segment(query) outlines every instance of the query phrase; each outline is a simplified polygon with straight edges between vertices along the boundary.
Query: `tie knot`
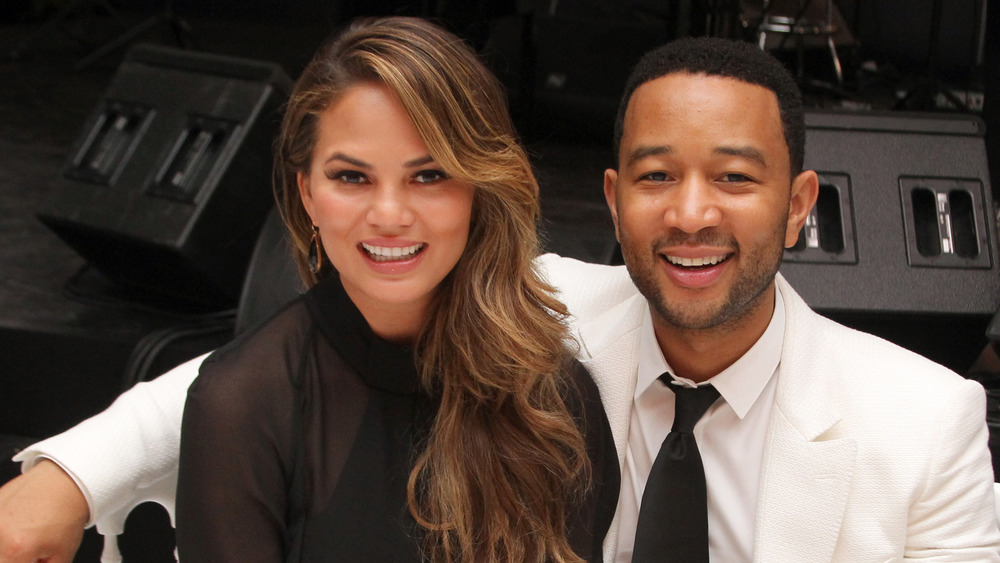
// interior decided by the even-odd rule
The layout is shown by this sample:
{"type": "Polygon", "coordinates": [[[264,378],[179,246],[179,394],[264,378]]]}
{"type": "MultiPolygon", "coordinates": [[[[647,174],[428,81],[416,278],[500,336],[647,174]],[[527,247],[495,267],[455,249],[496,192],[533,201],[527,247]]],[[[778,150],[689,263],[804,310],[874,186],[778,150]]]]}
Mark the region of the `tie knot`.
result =
{"type": "Polygon", "coordinates": [[[691,433],[697,422],[720,395],[717,389],[711,385],[704,385],[693,388],[670,385],[675,395],[675,417],[671,432],[678,432],[691,433]]]}

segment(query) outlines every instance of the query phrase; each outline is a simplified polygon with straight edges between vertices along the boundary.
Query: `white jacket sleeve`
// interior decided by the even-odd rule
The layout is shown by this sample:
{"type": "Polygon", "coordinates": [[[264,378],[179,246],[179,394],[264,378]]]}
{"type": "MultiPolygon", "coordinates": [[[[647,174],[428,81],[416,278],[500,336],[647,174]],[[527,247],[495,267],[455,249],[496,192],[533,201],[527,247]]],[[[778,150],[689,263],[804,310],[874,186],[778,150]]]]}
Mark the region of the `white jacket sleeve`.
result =
{"type": "Polygon", "coordinates": [[[120,535],[126,515],[137,505],[147,501],[154,501],[165,506],[173,522],[181,423],[187,391],[207,354],[186,362],[152,381],[141,383],[124,393],[107,409],[60,434],[30,446],[15,456],[13,460],[22,462],[22,471],[26,471],[41,459],[50,459],[62,467],[76,482],[87,500],[91,517],[88,526],[96,524],[103,535],[120,535]]]}

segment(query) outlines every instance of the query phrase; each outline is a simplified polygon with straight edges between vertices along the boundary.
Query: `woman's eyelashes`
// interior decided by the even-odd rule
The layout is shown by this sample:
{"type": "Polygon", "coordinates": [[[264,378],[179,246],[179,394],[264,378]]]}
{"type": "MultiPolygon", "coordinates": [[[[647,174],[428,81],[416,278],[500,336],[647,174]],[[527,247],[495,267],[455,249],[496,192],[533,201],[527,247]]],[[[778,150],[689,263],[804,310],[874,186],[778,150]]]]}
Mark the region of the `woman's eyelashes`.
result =
{"type": "Polygon", "coordinates": [[[347,184],[362,184],[368,182],[368,176],[360,171],[352,170],[335,170],[326,173],[327,178],[331,180],[347,184]]]}
{"type": "Polygon", "coordinates": [[[429,184],[438,182],[449,179],[449,177],[444,171],[433,169],[428,169],[424,170],[420,170],[413,175],[413,179],[416,183],[425,184],[429,184]]]}
{"type": "MultiPolygon", "coordinates": [[[[364,184],[372,182],[367,174],[356,170],[334,170],[325,174],[329,180],[346,184],[364,184]]],[[[417,184],[432,184],[450,179],[450,176],[442,170],[431,169],[417,171],[411,175],[410,180],[417,184]]]]}

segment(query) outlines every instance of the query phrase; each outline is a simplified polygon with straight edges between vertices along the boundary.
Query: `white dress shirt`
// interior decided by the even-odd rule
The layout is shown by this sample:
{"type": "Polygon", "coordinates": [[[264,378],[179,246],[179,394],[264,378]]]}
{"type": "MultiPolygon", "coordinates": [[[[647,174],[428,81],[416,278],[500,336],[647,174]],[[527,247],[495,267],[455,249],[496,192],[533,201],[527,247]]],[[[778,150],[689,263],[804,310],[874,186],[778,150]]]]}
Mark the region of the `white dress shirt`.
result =
{"type": "MultiPolygon", "coordinates": [[[[775,388],[784,333],[784,305],[779,292],[775,292],[775,307],[770,323],[758,341],[735,363],[705,383],[714,385],[724,401],[717,401],[698,422],[693,431],[705,468],[708,499],[709,553],[711,562],[751,562],[760,471],[766,433],[775,396],[775,388]]],[[[671,372],[675,385],[696,386],[694,382],[674,375],[664,358],[654,334],[651,315],[647,309],[641,336],[637,380],[624,463],[618,511],[620,519],[616,558],[619,563],[631,562],[640,503],[648,475],[662,443],[673,423],[675,395],[657,378],[665,372],[671,372]]]]}

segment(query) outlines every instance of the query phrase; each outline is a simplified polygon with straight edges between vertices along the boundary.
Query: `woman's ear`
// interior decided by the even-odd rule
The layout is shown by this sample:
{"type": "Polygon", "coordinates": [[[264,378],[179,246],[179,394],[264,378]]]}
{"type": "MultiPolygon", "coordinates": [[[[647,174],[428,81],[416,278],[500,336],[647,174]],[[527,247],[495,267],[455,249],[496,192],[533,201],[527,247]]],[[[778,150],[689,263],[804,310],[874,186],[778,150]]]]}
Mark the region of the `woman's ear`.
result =
{"type": "Polygon", "coordinates": [[[300,171],[296,173],[296,179],[302,203],[307,213],[310,217],[314,217],[313,208],[313,201],[311,193],[310,180],[309,176],[306,172],[300,171]]]}

